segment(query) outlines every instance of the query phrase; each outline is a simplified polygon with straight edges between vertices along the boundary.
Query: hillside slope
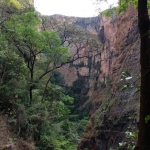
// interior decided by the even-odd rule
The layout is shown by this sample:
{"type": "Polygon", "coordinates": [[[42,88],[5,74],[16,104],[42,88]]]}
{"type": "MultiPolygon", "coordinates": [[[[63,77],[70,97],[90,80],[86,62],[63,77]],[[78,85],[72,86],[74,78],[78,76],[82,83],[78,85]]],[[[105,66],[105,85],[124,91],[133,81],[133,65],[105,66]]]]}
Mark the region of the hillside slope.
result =
{"type": "Polygon", "coordinates": [[[23,140],[19,138],[17,138],[17,136],[18,135],[14,134],[13,127],[8,124],[8,121],[10,121],[7,116],[7,115],[0,114],[0,150],[33,150],[35,149],[33,140],[31,138],[24,140],[23,140]]]}

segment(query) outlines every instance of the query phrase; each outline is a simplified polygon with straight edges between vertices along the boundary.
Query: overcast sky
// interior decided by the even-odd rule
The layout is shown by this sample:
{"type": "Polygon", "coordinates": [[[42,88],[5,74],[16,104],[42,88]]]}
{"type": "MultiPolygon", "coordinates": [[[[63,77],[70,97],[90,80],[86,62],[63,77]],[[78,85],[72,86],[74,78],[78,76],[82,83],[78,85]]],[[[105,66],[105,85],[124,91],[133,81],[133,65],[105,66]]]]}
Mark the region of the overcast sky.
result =
{"type": "MultiPolygon", "coordinates": [[[[38,12],[39,11],[41,14],[46,15],[60,14],[68,16],[85,17],[91,17],[96,16],[98,15],[98,11],[96,11],[99,6],[96,5],[94,4],[96,0],[34,0],[34,5],[38,12]]],[[[112,4],[118,0],[109,0],[109,3],[106,3],[102,5],[99,5],[101,6],[100,9],[103,10],[108,8],[109,6],[110,8],[110,4],[112,4]]]]}

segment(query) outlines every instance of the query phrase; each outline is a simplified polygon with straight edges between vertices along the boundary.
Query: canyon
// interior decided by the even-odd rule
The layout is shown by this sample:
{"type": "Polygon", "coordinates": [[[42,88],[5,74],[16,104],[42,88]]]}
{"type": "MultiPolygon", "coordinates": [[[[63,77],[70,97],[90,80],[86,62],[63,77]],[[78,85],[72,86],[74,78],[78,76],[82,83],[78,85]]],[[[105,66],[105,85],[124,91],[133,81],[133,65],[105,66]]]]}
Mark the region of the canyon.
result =
{"type": "MultiPolygon", "coordinates": [[[[72,111],[72,115],[78,115],[78,120],[82,120],[86,116],[89,120],[81,137],[78,138],[78,143],[77,150],[108,150],[125,149],[128,147],[136,144],[137,133],[139,122],[139,95],[138,90],[140,83],[140,42],[138,25],[137,11],[131,4],[124,13],[118,14],[114,12],[108,17],[101,15],[94,17],[87,18],[69,17],[61,15],[45,16],[39,15],[42,22],[41,24],[37,26],[39,32],[40,31],[45,30],[56,31],[60,37],[62,46],[67,46],[70,53],[69,58],[71,60],[66,63],[62,64],[57,69],[57,73],[61,74],[64,81],[60,85],[66,90],[70,89],[71,92],[74,92],[75,100],[75,107],[72,111]]],[[[33,139],[32,135],[26,139],[17,139],[12,126],[8,124],[9,120],[12,124],[15,118],[9,118],[7,114],[1,113],[0,117],[1,123],[1,134],[0,149],[22,149],[31,150],[35,149],[36,142],[33,139]]],[[[31,115],[26,116],[25,107],[21,107],[23,114],[22,118],[27,118],[22,121],[25,121],[31,115]]],[[[73,117],[68,121],[74,121],[73,117]]],[[[40,55],[36,58],[40,59],[40,55]]],[[[58,60],[58,64],[62,61],[58,60]]],[[[54,84],[51,80],[47,80],[54,84]]],[[[79,128],[78,130],[83,130],[79,128]]]]}
{"type": "MultiPolygon", "coordinates": [[[[84,80],[83,85],[84,83],[83,89],[81,89],[81,93],[85,88],[89,90],[85,93],[88,97],[85,102],[81,102],[80,107],[82,108],[86,108],[86,112],[90,114],[90,119],[85,131],[78,145],[78,150],[88,149],[93,150],[108,150],[111,148],[116,150],[119,145],[119,143],[124,142],[130,144],[130,140],[126,136],[126,132],[137,132],[138,127],[139,99],[139,95],[136,91],[135,87],[124,90],[123,91],[121,87],[125,85],[127,81],[121,81],[122,73],[126,71],[132,75],[132,79],[128,82],[138,86],[140,81],[135,78],[140,75],[139,50],[140,44],[138,26],[137,16],[137,12],[132,5],[126,11],[119,15],[115,14],[115,13],[110,17],[99,16],[91,18],[84,18],[68,17],[57,15],[51,17],[66,21],[85,30],[90,32],[90,34],[94,35],[99,42],[99,47],[96,51],[92,51],[92,52],[87,48],[82,49],[80,55],[81,56],[85,55],[85,51],[90,51],[85,58],[80,58],[75,61],[60,68],[59,71],[63,76],[66,84],[71,87],[74,82],[78,80],[84,80]]],[[[73,56],[74,48],[70,47],[70,50],[73,56]]]]}

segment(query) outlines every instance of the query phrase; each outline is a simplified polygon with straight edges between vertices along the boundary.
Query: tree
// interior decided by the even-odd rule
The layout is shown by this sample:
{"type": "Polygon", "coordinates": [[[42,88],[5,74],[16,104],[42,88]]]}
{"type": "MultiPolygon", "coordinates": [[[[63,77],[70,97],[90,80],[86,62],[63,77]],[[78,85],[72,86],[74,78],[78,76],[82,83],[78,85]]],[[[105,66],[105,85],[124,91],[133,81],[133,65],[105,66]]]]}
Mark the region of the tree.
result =
{"type": "Polygon", "coordinates": [[[150,115],[150,74],[150,68],[149,70],[150,62],[150,22],[148,12],[148,1],[146,0],[138,0],[138,22],[140,33],[141,45],[140,50],[140,54],[141,72],[141,81],[140,100],[140,112],[139,129],[138,140],[137,149],[140,150],[145,150],[150,149],[150,121],[146,122],[145,119],[146,117],[150,115]]]}
{"type": "Polygon", "coordinates": [[[17,102],[18,97],[21,97],[25,90],[22,89],[26,88],[26,82],[25,77],[27,74],[27,69],[26,64],[25,64],[23,59],[21,58],[16,54],[7,50],[0,50],[0,96],[1,94],[0,101],[0,109],[3,109],[11,111],[13,106],[15,109],[15,105],[17,102]]]}
{"type": "MultiPolygon", "coordinates": [[[[76,25],[75,26],[75,21],[73,24],[72,20],[67,17],[59,15],[57,17],[57,15],[55,16],[42,16],[42,27],[44,30],[47,29],[56,31],[61,39],[61,44],[69,47],[74,50],[71,50],[72,58],[71,57],[72,62],[78,59],[81,59],[85,57],[89,57],[91,53],[96,52],[101,53],[100,49],[102,46],[102,45],[98,39],[88,31],[85,29],[76,25]]],[[[86,27],[86,22],[85,25],[86,27]]]]}
{"type": "Polygon", "coordinates": [[[43,30],[45,31],[38,31],[37,26],[39,25],[40,21],[38,14],[32,11],[28,11],[30,12],[23,12],[20,14],[12,14],[9,18],[9,20],[5,22],[2,26],[2,33],[6,35],[5,36],[6,40],[10,43],[9,48],[16,52],[19,56],[23,58],[29,70],[30,74],[29,79],[28,77],[29,87],[30,102],[32,102],[33,96],[33,90],[36,89],[36,84],[40,82],[39,81],[43,80],[43,83],[47,86],[50,77],[50,73],[54,70],[59,67],[68,60],[70,55],[68,51],[68,48],[66,47],[61,46],[61,41],[58,35],[53,31],[43,30]],[[46,78],[44,77],[47,76],[46,78]]]}

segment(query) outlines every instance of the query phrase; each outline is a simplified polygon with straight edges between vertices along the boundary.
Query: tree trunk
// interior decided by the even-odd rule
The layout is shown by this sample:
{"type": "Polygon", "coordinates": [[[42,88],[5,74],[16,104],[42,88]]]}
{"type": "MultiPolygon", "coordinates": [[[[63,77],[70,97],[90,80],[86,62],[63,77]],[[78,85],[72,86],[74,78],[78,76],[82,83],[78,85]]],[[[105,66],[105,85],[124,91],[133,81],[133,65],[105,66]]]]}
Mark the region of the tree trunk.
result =
{"type": "Polygon", "coordinates": [[[145,120],[145,116],[150,115],[150,41],[149,26],[150,28],[149,19],[147,5],[147,0],[138,0],[138,19],[140,34],[141,44],[140,51],[141,59],[140,57],[141,69],[141,84],[140,103],[140,114],[139,129],[138,140],[137,149],[140,150],[150,150],[150,119],[146,124],[145,120]]]}
{"type": "Polygon", "coordinates": [[[33,77],[34,79],[33,72],[33,67],[34,69],[33,65],[32,68],[30,70],[30,84],[31,84],[29,88],[29,92],[30,100],[30,105],[32,103],[33,97],[33,77]]]}

